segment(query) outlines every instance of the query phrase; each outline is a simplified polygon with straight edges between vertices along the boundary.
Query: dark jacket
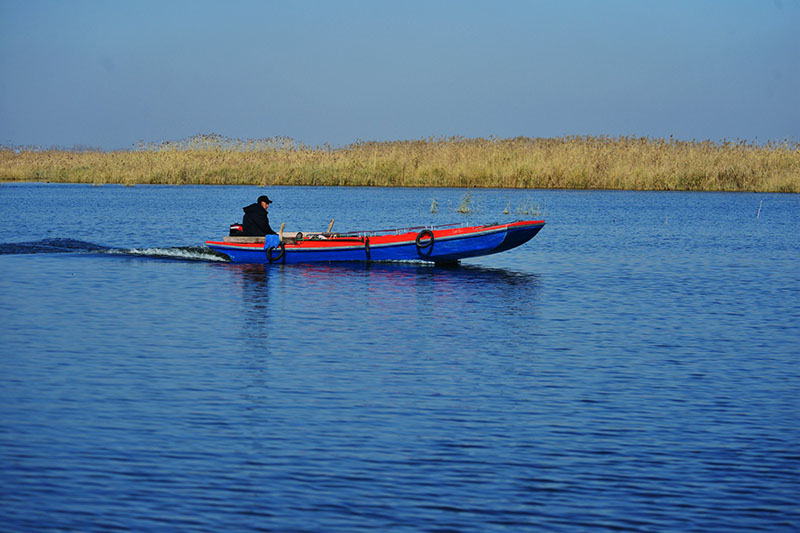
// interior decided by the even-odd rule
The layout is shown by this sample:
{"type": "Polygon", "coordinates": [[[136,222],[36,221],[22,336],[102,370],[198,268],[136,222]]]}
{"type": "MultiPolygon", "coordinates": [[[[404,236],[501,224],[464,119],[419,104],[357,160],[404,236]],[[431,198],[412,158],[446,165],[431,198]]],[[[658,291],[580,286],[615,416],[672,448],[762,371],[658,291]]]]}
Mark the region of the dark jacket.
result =
{"type": "Polygon", "coordinates": [[[263,236],[269,234],[277,234],[270,226],[267,213],[260,204],[254,203],[243,208],[244,214],[242,222],[243,228],[243,234],[247,236],[263,236]]]}

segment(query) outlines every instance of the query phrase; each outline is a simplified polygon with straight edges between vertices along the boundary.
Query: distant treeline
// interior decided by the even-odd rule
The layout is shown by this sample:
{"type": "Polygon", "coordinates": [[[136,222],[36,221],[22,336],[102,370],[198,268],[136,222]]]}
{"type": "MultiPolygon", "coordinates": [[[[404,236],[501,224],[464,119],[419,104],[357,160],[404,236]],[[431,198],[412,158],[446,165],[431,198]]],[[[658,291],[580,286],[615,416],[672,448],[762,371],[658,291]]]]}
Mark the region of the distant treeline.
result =
{"type": "Polygon", "coordinates": [[[386,142],[359,142],[343,147],[309,147],[286,138],[242,140],[205,135],[181,141],[141,145],[132,150],[106,151],[0,147],[0,181],[33,181],[136,184],[184,184],[369,186],[533,188],[790,192],[800,192],[800,142],[767,143],[694,141],[628,137],[586,137],[489,139],[443,138],[386,142]]]}

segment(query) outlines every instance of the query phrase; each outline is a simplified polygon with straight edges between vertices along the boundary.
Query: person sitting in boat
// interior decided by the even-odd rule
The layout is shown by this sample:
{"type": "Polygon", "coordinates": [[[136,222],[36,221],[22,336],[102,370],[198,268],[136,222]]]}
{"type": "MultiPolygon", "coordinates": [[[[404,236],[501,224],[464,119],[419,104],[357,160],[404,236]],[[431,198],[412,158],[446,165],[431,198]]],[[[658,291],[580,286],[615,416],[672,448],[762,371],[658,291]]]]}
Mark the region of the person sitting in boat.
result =
{"type": "Polygon", "coordinates": [[[270,226],[268,216],[268,205],[273,202],[267,196],[263,195],[257,198],[257,202],[249,205],[243,208],[244,213],[242,223],[243,235],[250,236],[256,236],[275,235],[276,233],[270,226]]]}

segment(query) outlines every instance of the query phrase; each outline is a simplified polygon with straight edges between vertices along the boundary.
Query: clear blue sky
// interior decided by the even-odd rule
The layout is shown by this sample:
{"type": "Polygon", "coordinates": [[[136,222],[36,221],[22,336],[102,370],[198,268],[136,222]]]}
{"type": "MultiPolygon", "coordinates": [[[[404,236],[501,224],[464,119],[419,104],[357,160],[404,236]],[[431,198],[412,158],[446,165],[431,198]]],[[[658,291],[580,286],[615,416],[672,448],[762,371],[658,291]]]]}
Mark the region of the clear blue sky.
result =
{"type": "Polygon", "coordinates": [[[488,137],[587,135],[629,135],[691,139],[800,140],[800,0],[545,0],[541,1],[353,0],[329,1],[75,0],[0,0],[0,144],[74,147],[129,148],[139,142],[183,139],[198,133],[215,133],[236,138],[287,136],[311,145],[443,136],[488,137]]]}

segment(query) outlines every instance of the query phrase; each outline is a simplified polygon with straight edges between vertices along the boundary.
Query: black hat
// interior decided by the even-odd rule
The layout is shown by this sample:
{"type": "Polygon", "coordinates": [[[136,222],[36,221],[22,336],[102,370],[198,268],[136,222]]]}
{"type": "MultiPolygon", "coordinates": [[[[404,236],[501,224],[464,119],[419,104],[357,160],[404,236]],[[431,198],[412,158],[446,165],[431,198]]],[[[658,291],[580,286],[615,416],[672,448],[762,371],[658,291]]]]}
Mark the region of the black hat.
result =
{"type": "Polygon", "coordinates": [[[272,202],[267,196],[263,195],[261,196],[259,196],[257,200],[257,203],[265,202],[268,204],[272,203],[272,202]]]}

